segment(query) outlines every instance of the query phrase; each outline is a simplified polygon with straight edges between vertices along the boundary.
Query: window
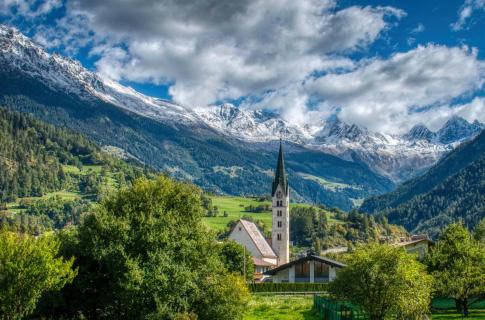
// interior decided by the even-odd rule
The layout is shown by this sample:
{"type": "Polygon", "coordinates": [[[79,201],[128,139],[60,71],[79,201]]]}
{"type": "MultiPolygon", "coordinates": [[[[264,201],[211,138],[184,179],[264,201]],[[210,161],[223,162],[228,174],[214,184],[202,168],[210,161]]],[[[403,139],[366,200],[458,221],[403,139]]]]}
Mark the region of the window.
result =
{"type": "Polygon", "coordinates": [[[281,228],[282,226],[282,221],[278,221],[277,224],[278,228],[281,228]]]}
{"type": "Polygon", "coordinates": [[[309,263],[308,261],[304,261],[295,265],[295,277],[298,278],[308,278],[310,275],[309,263]]]}
{"type": "Polygon", "coordinates": [[[277,235],[277,240],[280,241],[282,240],[281,234],[279,232],[277,235]]]}
{"type": "Polygon", "coordinates": [[[280,210],[277,211],[277,216],[280,217],[282,217],[282,211],[280,210]]]}
{"type": "Polygon", "coordinates": [[[239,231],[242,231],[242,229],[243,228],[239,227],[239,231]]]}
{"type": "Polygon", "coordinates": [[[316,261],[315,264],[315,270],[314,268],[316,278],[328,278],[329,276],[329,265],[316,261]]]}

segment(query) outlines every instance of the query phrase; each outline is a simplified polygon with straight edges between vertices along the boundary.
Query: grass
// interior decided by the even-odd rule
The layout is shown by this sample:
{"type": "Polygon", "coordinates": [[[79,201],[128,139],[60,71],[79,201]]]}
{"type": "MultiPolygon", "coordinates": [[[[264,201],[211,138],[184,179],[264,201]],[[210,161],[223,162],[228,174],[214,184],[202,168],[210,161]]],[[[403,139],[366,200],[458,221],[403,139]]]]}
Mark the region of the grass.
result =
{"type": "Polygon", "coordinates": [[[474,310],[470,311],[469,316],[470,317],[466,318],[465,319],[462,315],[455,312],[443,312],[435,313],[432,315],[432,319],[435,320],[444,320],[457,319],[478,320],[485,320],[485,310],[474,310]]]}
{"type": "Polygon", "coordinates": [[[64,172],[66,173],[82,175],[86,175],[89,173],[95,172],[97,173],[101,172],[103,166],[99,165],[83,165],[81,169],[80,170],[77,166],[71,165],[63,165],[62,167],[64,172]]]}
{"type": "MultiPolygon", "coordinates": [[[[292,296],[276,295],[252,295],[248,304],[247,311],[243,319],[247,320],[266,319],[270,320],[274,319],[283,320],[296,320],[300,319],[307,320],[315,320],[320,319],[317,313],[313,312],[313,295],[296,295],[292,296]]],[[[468,318],[464,318],[459,314],[453,311],[448,311],[436,312],[432,314],[432,320],[439,320],[465,319],[470,320],[485,320],[485,310],[471,310],[468,318]]]]}
{"type": "MultiPolygon", "coordinates": [[[[246,215],[262,221],[271,229],[272,224],[272,215],[270,211],[260,212],[261,213],[246,212],[245,208],[251,205],[255,206],[264,205],[271,205],[270,201],[259,201],[255,198],[224,196],[212,196],[212,204],[218,207],[219,216],[215,217],[204,217],[204,221],[212,228],[218,230],[224,230],[230,221],[239,219],[246,215]],[[228,216],[226,217],[223,216],[224,212],[227,212],[228,216]]],[[[298,204],[290,203],[290,209],[296,207],[309,207],[309,204],[298,204]]],[[[328,220],[332,221],[332,217],[328,220]]]]}
{"type": "Polygon", "coordinates": [[[20,201],[25,200],[29,201],[33,201],[51,198],[56,196],[60,196],[62,199],[67,201],[76,199],[82,196],[78,193],[65,190],[61,190],[63,191],[59,191],[45,194],[41,197],[31,197],[19,198],[17,201],[13,202],[7,203],[7,206],[8,212],[15,213],[20,213],[24,210],[20,206],[20,201]]]}
{"type": "Polygon", "coordinates": [[[313,301],[313,296],[309,295],[303,296],[294,295],[296,296],[268,295],[252,295],[247,308],[247,312],[243,318],[245,320],[254,320],[258,319],[273,320],[315,320],[319,319],[318,315],[312,311],[313,301]]]}

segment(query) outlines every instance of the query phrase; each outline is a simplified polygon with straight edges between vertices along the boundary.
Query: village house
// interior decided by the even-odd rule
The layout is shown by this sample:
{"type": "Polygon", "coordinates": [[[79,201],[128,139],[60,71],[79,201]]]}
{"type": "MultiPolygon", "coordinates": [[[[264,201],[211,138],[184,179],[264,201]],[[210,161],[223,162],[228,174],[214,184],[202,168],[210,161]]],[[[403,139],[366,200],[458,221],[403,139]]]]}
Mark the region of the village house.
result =
{"type": "Polygon", "coordinates": [[[312,255],[308,255],[301,258],[267,271],[263,275],[271,276],[274,283],[286,282],[293,283],[320,283],[333,281],[336,277],[337,270],[345,267],[345,264],[323,257],[312,255]]]}

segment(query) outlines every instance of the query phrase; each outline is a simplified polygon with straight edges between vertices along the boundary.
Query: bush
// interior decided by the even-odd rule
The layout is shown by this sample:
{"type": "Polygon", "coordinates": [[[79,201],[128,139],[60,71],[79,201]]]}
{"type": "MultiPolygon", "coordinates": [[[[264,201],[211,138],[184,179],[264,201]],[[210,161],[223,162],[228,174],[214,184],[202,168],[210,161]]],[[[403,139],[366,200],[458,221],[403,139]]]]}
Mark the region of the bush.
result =
{"type": "Polygon", "coordinates": [[[249,290],[254,293],[259,292],[266,292],[270,293],[275,292],[320,292],[327,291],[328,283],[254,283],[249,285],[249,290]]]}

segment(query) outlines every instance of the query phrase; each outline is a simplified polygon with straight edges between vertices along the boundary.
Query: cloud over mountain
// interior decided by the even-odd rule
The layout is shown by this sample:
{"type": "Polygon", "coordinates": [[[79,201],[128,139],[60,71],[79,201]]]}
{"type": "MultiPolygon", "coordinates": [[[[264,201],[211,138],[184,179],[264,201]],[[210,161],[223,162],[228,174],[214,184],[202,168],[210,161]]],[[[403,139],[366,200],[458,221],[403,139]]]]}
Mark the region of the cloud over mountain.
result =
{"type": "MultiPolygon", "coordinates": [[[[302,124],[337,115],[345,121],[383,132],[404,132],[423,120],[430,128],[438,128],[453,115],[460,115],[471,121],[473,116],[482,121],[484,70],[484,63],[476,48],[462,45],[422,43],[411,49],[393,48],[388,34],[406,19],[407,11],[394,7],[373,5],[363,6],[346,6],[334,0],[302,0],[180,1],[53,0],[43,1],[6,0],[0,7],[0,15],[9,15],[12,22],[20,16],[37,21],[31,31],[36,41],[45,46],[73,55],[80,52],[89,59],[92,67],[105,77],[116,80],[166,86],[173,100],[190,107],[206,106],[221,102],[236,102],[246,109],[277,109],[287,121],[302,124]],[[57,10],[53,24],[44,23],[41,17],[57,10]],[[377,44],[388,49],[372,51],[377,44]]],[[[466,0],[460,10],[460,25],[466,22],[472,11],[481,8],[483,0],[466,0]]],[[[407,30],[406,41],[412,36],[413,46],[418,36],[429,29],[419,22],[407,30]]]]}

